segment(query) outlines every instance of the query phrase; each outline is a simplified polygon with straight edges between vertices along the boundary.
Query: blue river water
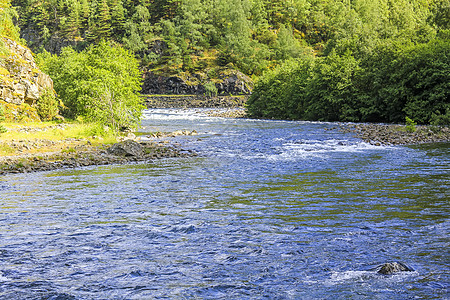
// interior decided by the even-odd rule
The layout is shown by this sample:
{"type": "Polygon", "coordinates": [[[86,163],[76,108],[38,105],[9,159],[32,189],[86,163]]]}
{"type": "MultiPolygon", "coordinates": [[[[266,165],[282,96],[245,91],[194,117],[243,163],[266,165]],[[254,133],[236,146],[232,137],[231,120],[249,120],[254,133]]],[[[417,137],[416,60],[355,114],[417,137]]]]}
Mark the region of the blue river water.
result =
{"type": "Polygon", "coordinates": [[[214,118],[193,110],[146,110],[141,128],[143,138],[156,131],[196,130],[198,135],[167,139],[199,153],[197,157],[155,160],[147,163],[90,167],[29,174],[13,174],[0,177],[0,299],[444,299],[449,298],[449,237],[450,144],[387,147],[373,146],[333,129],[338,124],[324,123],[214,118]],[[399,260],[415,270],[386,276],[374,272],[376,265],[399,260]]]}

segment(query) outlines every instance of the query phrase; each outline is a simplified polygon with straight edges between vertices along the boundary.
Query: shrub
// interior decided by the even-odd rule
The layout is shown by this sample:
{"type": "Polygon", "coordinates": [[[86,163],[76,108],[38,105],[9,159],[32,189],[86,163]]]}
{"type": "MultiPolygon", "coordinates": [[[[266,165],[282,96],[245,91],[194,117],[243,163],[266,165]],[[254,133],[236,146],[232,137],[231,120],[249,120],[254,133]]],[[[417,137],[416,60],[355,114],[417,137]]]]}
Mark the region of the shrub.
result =
{"type": "Polygon", "coordinates": [[[122,128],[136,127],[141,115],[143,107],[139,92],[141,88],[141,76],[138,66],[138,62],[132,54],[119,46],[102,41],[97,45],[93,45],[79,53],[69,47],[63,48],[60,57],[45,52],[39,55],[38,60],[44,72],[50,75],[54,81],[54,87],[67,109],[62,112],[67,116],[73,118],[82,117],[87,121],[94,121],[112,127],[116,132],[122,128]]]}
{"type": "Polygon", "coordinates": [[[207,82],[204,86],[205,90],[205,94],[209,97],[217,96],[218,92],[218,90],[214,83],[215,82],[207,82]]]}
{"type": "Polygon", "coordinates": [[[59,112],[58,105],[59,102],[55,95],[51,90],[48,89],[44,91],[44,92],[40,97],[37,102],[37,112],[42,121],[49,121],[53,119],[58,113],[59,112]]]}
{"type": "Polygon", "coordinates": [[[0,122],[4,121],[5,119],[4,113],[4,109],[3,105],[0,105],[0,122]]]}
{"type": "MultiPolygon", "coordinates": [[[[1,122],[5,120],[4,113],[4,109],[2,105],[0,105],[0,122],[1,122]]],[[[0,124],[0,134],[3,133],[7,132],[7,129],[3,126],[5,125],[0,124]]]]}
{"type": "Polygon", "coordinates": [[[354,55],[348,51],[341,55],[332,50],[327,56],[314,58],[310,62],[304,57],[292,63],[286,62],[273,71],[267,72],[259,80],[247,104],[250,117],[289,118],[326,121],[361,121],[402,123],[407,115],[420,125],[432,122],[436,124],[448,124],[450,108],[448,102],[450,95],[450,42],[446,40],[434,40],[427,43],[406,45],[386,44],[361,59],[356,59],[354,55]]]}
{"type": "Polygon", "coordinates": [[[446,112],[442,114],[438,112],[432,114],[431,123],[433,125],[437,126],[441,126],[450,125],[450,104],[447,104],[448,108],[447,106],[446,112]]]}
{"type": "Polygon", "coordinates": [[[407,117],[405,117],[406,125],[406,130],[409,132],[414,132],[416,131],[416,127],[417,123],[412,120],[411,118],[407,117]]]}

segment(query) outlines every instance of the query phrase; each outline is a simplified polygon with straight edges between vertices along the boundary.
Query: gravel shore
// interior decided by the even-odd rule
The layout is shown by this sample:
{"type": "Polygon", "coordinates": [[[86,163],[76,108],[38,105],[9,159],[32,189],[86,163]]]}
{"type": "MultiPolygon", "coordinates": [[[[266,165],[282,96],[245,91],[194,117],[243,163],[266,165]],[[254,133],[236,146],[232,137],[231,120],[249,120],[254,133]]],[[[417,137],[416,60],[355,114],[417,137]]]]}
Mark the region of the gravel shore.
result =
{"type": "Polygon", "coordinates": [[[406,125],[379,124],[344,124],[339,127],[342,132],[349,132],[354,133],[356,137],[360,138],[366,142],[375,145],[409,145],[429,143],[450,142],[450,128],[445,126],[416,126],[414,131],[409,131],[406,125]]]}
{"type": "Polygon", "coordinates": [[[0,175],[12,173],[25,173],[41,171],[47,171],[59,169],[72,168],[95,165],[100,165],[121,164],[137,162],[150,161],[163,158],[197,156],[193,152],[184,150],[179,147],[172,145],[162,144],[155,142],[149,142],[135,142],[142,150],[142,155],[122,155],[112,154],[109,150],[110,146],[102,145],[104,146],[95,147],[88,145],[81,145],[70,151],[66,151],[50,152],[34,154],[22,154],[10,156],[4,156],[0,157],[0,175]]]}

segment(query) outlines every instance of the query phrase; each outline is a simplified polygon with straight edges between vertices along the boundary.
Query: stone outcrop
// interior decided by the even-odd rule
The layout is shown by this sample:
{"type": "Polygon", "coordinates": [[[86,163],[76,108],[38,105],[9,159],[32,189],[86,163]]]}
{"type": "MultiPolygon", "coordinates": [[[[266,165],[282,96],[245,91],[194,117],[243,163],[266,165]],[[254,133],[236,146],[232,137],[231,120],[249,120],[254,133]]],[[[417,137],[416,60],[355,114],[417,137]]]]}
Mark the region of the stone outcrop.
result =
{"type": "Polygon", "coordinates": [[[130,156],[137,157],[141,157],[144,153],[144,149],[138,142],[131,140],[126,140],[119,143],[117,143],[111,146],[111,147],[107,149],[108,153],[117,156],[122,156],[126,157],[130,156]]]}
{"type": "Polygon", "coordinates": [[[395,273],[402,272],[410,272],[414,271],[412,268],[400,262],[388,262],[390,263],[385,263],[381,265],[377,268],[377,272],[378,274],[387,275],[391,275],[395,273]]]}
{"type": "Polygon", "coordinates": [[[209,82],[214,82],[218,95],[247,95],[251,94],[253,87],[252,79],[241,72],[233,70],[233,71],[228,70],[228,72],[219,75],[217,79],[211,80],[204,78],[198,74],[193,74],[188,78],[183,78],[179,76],[165,76],[156,74],[152,72],[147,72],[144,77],[144,82],[142,88],[142,94],[163,95],[193,95],[204,95],[206,92],[205,84],[209,82]]]}
{"type": "Polygon", "coordinates": [[[70,46],[70,47],[77,48],[85,41],[81,38],[73,39],[68,39],[61,36],[57,32],[48,37],[44,37],[38,30],[28,27],[24,27],[26,28],[21,28],[21,37],[26,40],[31,49],[35,51],[38,49],[44,49],[49,52],[53,54],[58,54],[61,52],[62,48],[70,46]]]}
{"type": "Polygon", "coordinates": [[[144,100],[147,108],[234,108],[243,107],[248,97],[249,96],[225,96],[207,97],[203,95],[159,95],[157,96],[146,96],[144,100]]]}
{"type": "Polygon", "coordinates": [[[10,104],[21,105],[25,103],[32,105],[37,101],[44,91],[48,89],[53,90],[53,81],[48,75],[41,72],[36,65],[32,52],[27,48],[8,38],[1,38],[3,43],[9,51],[9,55],[3,58],[0,58],[0,99],[10,104]]]}

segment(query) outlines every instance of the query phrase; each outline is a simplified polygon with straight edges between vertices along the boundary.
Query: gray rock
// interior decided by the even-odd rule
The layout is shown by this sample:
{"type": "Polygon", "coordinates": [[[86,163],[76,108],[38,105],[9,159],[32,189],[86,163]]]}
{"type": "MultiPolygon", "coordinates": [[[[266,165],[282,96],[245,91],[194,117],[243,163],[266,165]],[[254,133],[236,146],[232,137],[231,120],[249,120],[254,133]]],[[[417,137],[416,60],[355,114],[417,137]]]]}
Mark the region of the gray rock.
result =
{"type": "Polygon", "coordinates": [[[407,272],[414,271],[412,268],[400,262],[388,262],[390,263],[385,263],[377,267],[377,273],[385,275],[389,275],[400,272],[407,272]]]}
{"type": "MultiPolygon", "coordinates": [[[[196,74],[191,74],[189,78],[185,79],[175,76],[171,76],[171,77],[159,75],[152,72],[146,72],[142,88],[142,94],[161,95],[171,94],[186,95],[203,95],[207,92],[203,84],[207,83],[205,79],[200,79],[200,75],[196,74]]],[[[253,87],[253,82],[251,78],[238,71],[234,70],[232,74],[221,74],[219,80],[221,82],[215,84],[219,95],[247,95],[251,94],[253,87]]]]}
{"type": "Polygon", "coordinates": [[[31,101],[31,103],[33,103],[40,97],[40,93],[39,88],[36,84],[34,84],[27,80],[24,80],[26,87],[25,101],[31,101]]]}
{"type": "Polygon", "coordinates": [[[109,148],[107,149],[108,153],[109,153],[116,156],[123,156],[127,157],[132,156],[139,157],[143,156],[144,152],[144,148],[137,142],[132,140],[126,140],[119,143],[117,143],[113,145],[109,148]]]}

